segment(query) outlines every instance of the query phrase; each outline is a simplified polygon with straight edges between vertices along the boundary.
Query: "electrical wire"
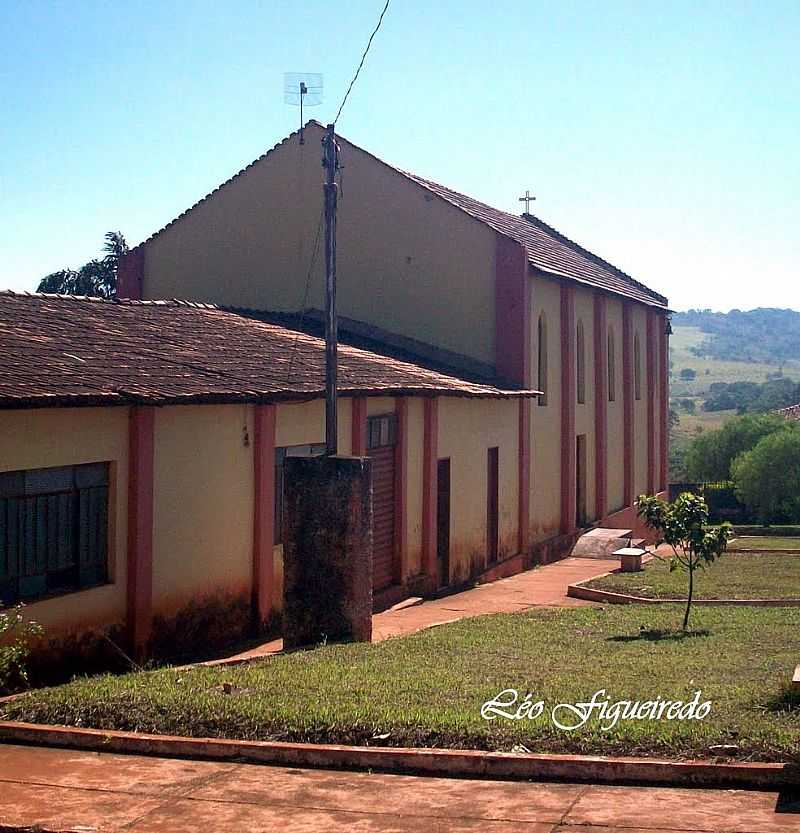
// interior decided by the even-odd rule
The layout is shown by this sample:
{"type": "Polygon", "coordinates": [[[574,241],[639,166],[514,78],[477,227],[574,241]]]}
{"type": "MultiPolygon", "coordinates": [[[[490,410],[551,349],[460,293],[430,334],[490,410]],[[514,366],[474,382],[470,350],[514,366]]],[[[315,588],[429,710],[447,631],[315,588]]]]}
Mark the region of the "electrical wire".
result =
{"type": "Polygon", "coordinates": [[[390,0],[386,0],[385,4],[375,27],[368,40],[367,44],[355,73],[348,87],[337,113],[333,123],[335,125],[338,119],[363,66],[373,40],[381,25],[385,14],[390,4],[390,0]]]}
{"type": "Polygon", "coordinates": [[[287,376],[287,382],[291,381],[298,342],[302,329],[304,323],[310,289],[310,285],[314,269],[318,256],[321,233],[324,217],[324,204],[320,214],[316,231],[314,245],[305,283],[303,299],[301,307],[300,316],[297,326],[297,330],[290,354],[290,358],[287,376]]]}

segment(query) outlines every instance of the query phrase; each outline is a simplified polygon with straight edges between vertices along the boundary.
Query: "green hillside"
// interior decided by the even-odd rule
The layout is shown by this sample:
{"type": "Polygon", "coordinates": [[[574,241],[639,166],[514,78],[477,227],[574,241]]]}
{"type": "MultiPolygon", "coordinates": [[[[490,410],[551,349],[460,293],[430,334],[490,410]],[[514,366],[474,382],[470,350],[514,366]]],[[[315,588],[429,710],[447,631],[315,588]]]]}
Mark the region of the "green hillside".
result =
{"type": "Polygon", "coordinates": [[[674,314],[670,342],[670,403],[680,420],[671,433],[671,480],[683,480],[680,459],[683,451],[693,437],[705,430],[718,428],[737,413],[737,409],[706,411],[703,406],[712,395],[712,385],[740,383],[764,383],[781,378],[800,382],[800,313],[789,310],[755,310],[745,313],[736,311],[726,314],[707,311],[692,311],[674,314]],[[681,378],[692,375],[686,371],[694,371],[694,378],[681,378]]]}

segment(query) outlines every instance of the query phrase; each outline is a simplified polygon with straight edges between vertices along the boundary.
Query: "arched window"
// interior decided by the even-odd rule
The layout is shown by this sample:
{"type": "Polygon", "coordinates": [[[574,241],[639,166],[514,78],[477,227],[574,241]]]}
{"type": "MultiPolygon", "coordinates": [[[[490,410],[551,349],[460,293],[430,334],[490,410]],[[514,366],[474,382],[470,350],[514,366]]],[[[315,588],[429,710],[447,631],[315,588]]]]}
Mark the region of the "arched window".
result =
{"type": "Polygon", "coordinates": [[[576,350],[577,386],[577,400],[578,404],[585,404],[585,346],[584,329],[582,321],[578,319],[577,326],[576,350]]]}
{"type": "Polygon", "coordinates": [[[542,312],[539,317],[538,322],[537,345],[537,358],[538,366],[537,389],[544,393],[537,399],[540,406],[547,406],[548,376],[548,354],[547,331],[547,324],[545,314],[542,312]]]}
{"type": "Polygon", "coordinates": [[[615,401],[616,375],[616,362],[615,339],[613,327],[609,327],[607,338],[607,347],[608,401],[612,402],[615,401]]]}
{"type": "Polygon", "coordinates": [[[641,355],[639,334],[637,332],[634,337],[634,384],[635,400],[641,400],[641,355]]]}

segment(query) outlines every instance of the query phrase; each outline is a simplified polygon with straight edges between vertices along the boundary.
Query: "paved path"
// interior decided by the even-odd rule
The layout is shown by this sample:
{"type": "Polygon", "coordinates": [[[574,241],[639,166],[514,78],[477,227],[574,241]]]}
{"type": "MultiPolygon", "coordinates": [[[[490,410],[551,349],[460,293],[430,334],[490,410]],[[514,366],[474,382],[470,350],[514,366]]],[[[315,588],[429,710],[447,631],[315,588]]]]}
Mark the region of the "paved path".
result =
{"type": "MultiPolygon", "coordinates": [[[[619,559],[569,558],[439,599],[430,600],[414,606],[388,610],[373,616],[373,641],[380,641],[391,637],[405,635],[437,625],[486,614],[517,612],[536,606],[580,606],[592,603],[570,598],[566,594],[568,585],[606,573],[619,567],[619,559]]],[[[208,664],[238,663],[277,653],[282,649],[282,640],[278,639],[208,664]]]]}
{"type": "Polygon", "coordinates": [[[453,833],[476,831],[488,833],[738,833],[796,833],[800,828],[800,797],[768,792],[603,786],[472,780],[326,771],[72,751],[0,744],[0,831],[23,829],[67,831],[130,831],[134,833],[254,832],[279,830],[283,833],[335,833],[339,831],[453,833]]]}

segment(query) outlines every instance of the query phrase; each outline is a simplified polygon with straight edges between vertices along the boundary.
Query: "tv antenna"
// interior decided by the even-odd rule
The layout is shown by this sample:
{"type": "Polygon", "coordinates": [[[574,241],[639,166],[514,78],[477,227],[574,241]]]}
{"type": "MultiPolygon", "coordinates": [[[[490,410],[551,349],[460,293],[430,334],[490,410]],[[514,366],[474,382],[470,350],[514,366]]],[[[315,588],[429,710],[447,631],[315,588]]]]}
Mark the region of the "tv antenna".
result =
{"type": "Polygon", "coordinates": [[[300,107],[300,120],[299,143],[304,145],[304,134],[303,130],[304,120],[303,112],[304,106],[316,106],[322,103],[323,83],[323,75],[318,73],[284,73],[284,103],[300,107]]]}

